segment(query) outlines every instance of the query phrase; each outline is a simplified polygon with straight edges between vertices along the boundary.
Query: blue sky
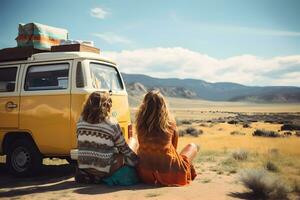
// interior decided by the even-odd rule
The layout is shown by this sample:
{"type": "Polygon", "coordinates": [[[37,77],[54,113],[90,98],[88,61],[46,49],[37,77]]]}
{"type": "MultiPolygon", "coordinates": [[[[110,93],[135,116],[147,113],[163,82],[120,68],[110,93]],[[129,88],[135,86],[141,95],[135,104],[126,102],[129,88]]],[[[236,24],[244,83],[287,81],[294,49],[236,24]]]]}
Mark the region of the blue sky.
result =
{"type": "Polygon", "coordinates": [[[300,1],[296,0],[233,0],[181,1],[103,1],[81,0],[73,1],[69,0],[33,1],[2,0],[0,10],[0,48],[3,48],[16,45],[15,38],[17,34],[18,23],[36,22],[67,29],[71,39],[93,40],[96,46],[103,50],[103,54],[116,60],[120,65],[121,70],[130,73],[145,73],[153,76],[164,77],[196,78],[214,82],[219,81],[229,81],[252,85],[291,85],[300,86],[300,24],[300,1]]]}

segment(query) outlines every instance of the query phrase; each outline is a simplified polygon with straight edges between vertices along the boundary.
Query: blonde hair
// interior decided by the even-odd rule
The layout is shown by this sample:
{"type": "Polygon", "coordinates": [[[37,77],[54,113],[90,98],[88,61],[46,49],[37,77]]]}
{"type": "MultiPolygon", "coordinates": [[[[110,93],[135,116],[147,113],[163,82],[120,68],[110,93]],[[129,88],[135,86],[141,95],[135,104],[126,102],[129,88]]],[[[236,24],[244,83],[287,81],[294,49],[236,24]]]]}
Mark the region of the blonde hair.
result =
{"type": "Polygon", "coordinates": [[[104,93],[97,92],[93,92],[88,98],[84,106],[84,108],[81,114],[82,117],[84,121],[94,124],[103,121],[109,117],[110,110],[112,106],[112,100],[108,92],[102,92],[104,93]]]}
{"type": "Polygon", "coordinates": [[[140,106],[136,115],[136,126],[137,134],[141,134],[143,133],[152,135],[156,135],[160,133],[163,133],[168,134],[173,128],[175,124],[175,122],[173,118],[169,112],[166,102],[164,98],[160,92],[156,90],[152,90],[154,91],[151,91],[146,94],[142,103],[140,106]]]}

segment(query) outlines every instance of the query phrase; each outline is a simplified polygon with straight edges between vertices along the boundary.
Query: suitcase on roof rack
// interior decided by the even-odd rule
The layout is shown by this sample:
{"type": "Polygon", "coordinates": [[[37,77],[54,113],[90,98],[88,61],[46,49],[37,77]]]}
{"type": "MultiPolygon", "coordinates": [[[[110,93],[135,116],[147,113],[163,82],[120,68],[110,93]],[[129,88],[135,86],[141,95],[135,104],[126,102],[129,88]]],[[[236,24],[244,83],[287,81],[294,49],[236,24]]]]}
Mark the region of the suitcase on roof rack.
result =
{"type": "Polygon", "coordinates": [[[18,47],[26,47],[31,46],[36,49],[46,50],[50,50],[51,46],[60,44],[62,40],[67,40],[68,38],[68,31],[64,29],[49,26],[37,23],[29,23],[27,24],[19,24],[18,35],[16,39],[18,47]]]}
{"type": "Polygon", "coordinates": [[[14,61],[23,60],[27,60],[32,55],[36,53],[49,52],[48,50],[42,50],[36,49],[31,46],[27,47],[18,47],[1,49],[0,52],[0,62],[14,61]]]}
{"type": "Polygon", "coordinates": [[[98,54],[100,53],[100,49],[88,45],[80,44],[66,44],[68,45],[64,45],[52,46],[51,48],[51,52],[68,52],[72,51],[83,52],[90,52],[98,54]]]}

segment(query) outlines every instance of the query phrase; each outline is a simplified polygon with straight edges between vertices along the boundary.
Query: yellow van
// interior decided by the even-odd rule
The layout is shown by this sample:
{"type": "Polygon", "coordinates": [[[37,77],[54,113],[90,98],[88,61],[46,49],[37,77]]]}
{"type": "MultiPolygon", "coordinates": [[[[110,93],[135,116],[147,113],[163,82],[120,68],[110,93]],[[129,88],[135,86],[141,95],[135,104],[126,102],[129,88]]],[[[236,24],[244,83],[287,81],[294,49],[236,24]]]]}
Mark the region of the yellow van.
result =
{"type": "Polygon", "coordinates": [[[70,159],[70,151],[77,148],[76,127],[76,123],[81,113],[83,106],[89,94],[95,91],[108,91],[112,95],[113,105],[111,113],[119,122],[126,140],[131,136],[132,132],[127,94],[124,83],[115,63],[103,58],[99,54],[87,52],[49,52],[34,54],[26,60],[20,61],[0,62],[0,155],[6,155],[6,163],[10,172],[16,175],[25,175],[33,173],[41,166],[43,157],[56,157],[70,159]]]}

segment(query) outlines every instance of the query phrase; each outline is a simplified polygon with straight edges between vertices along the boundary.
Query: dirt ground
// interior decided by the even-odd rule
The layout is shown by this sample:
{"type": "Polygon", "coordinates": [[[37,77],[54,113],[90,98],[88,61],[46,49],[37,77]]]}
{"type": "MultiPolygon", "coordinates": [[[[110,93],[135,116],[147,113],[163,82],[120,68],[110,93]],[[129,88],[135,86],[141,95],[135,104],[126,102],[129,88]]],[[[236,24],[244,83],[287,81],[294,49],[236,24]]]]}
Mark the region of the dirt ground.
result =
{"type": "MultiPolygon", "coordinates": [[[[97,198],[114,200],[125,199],[135,200],[144,199],[204,199],[208,200],[235,199],[242,199],[251,197],[242,185],[238,183],[237,175],[225,174],[220,175],[215,172],[200,169],[198,165],[196,165],[198,176],[190,185],[182,187],[157,187],[143,184],[127,187],[110,187],[103,185],[93,185],[77,184],[74,180],[74,168],[67,164],[62,165],[44,166],[42,172],[38,177],[30,178],[15,178],[9,175],[2,164],[0,167],[0,199],[26,199],[30,200],[37,199],[95,199],[97,198]]],[[[212,166],[205,166],[208,168],[212,166]]]]}

